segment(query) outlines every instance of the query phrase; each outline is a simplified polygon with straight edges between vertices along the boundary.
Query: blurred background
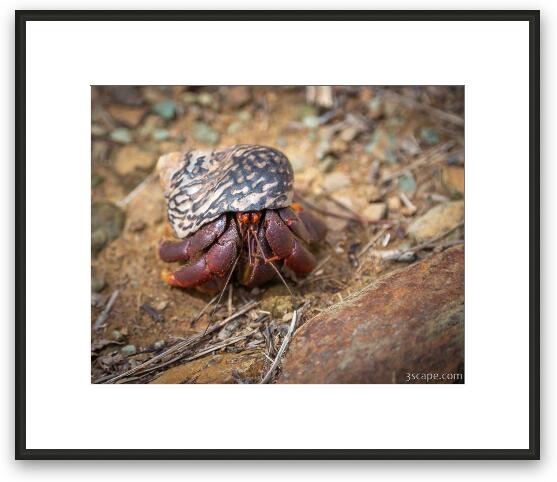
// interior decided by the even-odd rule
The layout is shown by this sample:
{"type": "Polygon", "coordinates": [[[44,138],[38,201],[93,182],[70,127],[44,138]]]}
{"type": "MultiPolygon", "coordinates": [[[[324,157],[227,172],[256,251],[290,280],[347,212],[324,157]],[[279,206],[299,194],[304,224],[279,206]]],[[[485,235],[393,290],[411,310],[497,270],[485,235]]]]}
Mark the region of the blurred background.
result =
{"type": "MultiPolygon", "coordinates": [[[[308,314],[314,314],[366,285],[383,274],[464,241],[464,86],[295,86],[291,87],[211,86],[100,86],[92,88],[91,161],[92,212],[92,267],[93,379],[117,373],[137,364],[180,338],[204,329],[205,324],[190,321],[208,299],[199,293],[167,288],[158,277],[163,264],[156,258],[156,242],[163,236],[166,215],[163,196],[153,171],[159,156],[173,151],[248,143],[272,146],[284,152],[294,167],[296,192],[304,203],[320,215],[330,230],[317,256],[320,263],[310,280],[296,286],[297,293],[309,301],[308,314]],[[98,321],[116,291],[109,316],[98,321]]],[[[278,342],[283,335],[281,316],[293,309],[284,299],[266,304],[278,342]]],[[[268,289],[249,292],[238,287],[232,301],[256,297],[261,300],[285,298],[280,285],[271,285],[268,289]]],[[[258,349],[251,339],[223,351],[258,349]]]]}

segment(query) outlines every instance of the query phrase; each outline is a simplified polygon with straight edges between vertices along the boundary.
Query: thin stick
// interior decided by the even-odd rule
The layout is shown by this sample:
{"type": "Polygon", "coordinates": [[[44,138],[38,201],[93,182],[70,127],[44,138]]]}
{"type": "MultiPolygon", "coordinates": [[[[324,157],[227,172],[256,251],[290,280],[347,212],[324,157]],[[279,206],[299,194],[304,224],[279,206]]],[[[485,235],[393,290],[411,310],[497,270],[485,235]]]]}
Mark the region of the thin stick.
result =
{"type": "Polygon", "coordinates": [[[426,247],[430,246],[434,244],[438,241],[444,238],[459,228],[464,226],[464,221],[463,221],[448,230],[440,235],[428,241],[413,247],[409,248],[403,252],[417,251],[426,247]]]}
{"type": "Polygon", "coordinates": [[[411,201],[403,191],[399,192],[399,197],[405,206],[407,208],[413,212],[414,214],[417,210],[417,208],[411,201]]]}
{"type": "Polygon", "coordinates": [[[328,255],[323,258],[316,266],[313,270],[312,273],[305,278],[299,281],[298,285],[301,286],[305,285],[307,283],[312,281],[317,275],[316,273],[318,273],[321,268],[330,260],[331,256],[329,253],[328,255]]]}
{"type": "Polygon", "coordinates": [[[119,295],[119,290],[115,290],[112,294],[103,310],[96,320],[93,327],[95,331],[96,330],[100,329],[107,319],[118,295],[119,295]]]}
{"type": "Polygon", "coordinates": [[[302,310],[301,309],[293,311],[292,320],[289,327],[288,331],[271,366],[266,374],[260,383],[263,384],[269,383],[276,368],[281,360],[281,358],[287,347],[289,343],[296,326],[297,321],[299,314],[302,310]]]}
{"type": "MultiPolygon", "coordinates": [[[[459,228],[464,226],[464,221],[438,236],[426,242],[404,250],[397,249],[385,250],[374,250],[372,255],[387,260],[408,261],[412,261],[413,259],[407,255],[413,254],[412,255],[421,250],[430,247],[438,247],[437,243],[444,238],[459,228]]],[[[451,246],[455,244],[460,244],[464,242],[464,240],[455,240],[442,243],[438,246],[451,246]]]]}
{"type": "Polygon", "coordinates": [[[121,379],[134,374],[157,361],[158,361],[178,351],[196,344],[205,336],[212,333],[234,319],[244,314],[259,304],[255,301],[251,301],[234,314],[215,324],[203,333],[199,333],[188,338],[174,345],[165,351],[144,362],[129,370],[106,381],[106,383],[113,383],[121,379]]]}
{"type": "Polygon", "coordinates": [[[385,232],[390,228],[386,226],[381,228],[377,234],[363,247],[357,255],[358,260],[385,234],[385,232]]]}
{"type": "Polygon", "coordinates": [[[390,91],[385,90],[381,91],[381,95],[388,98],[399,101],[402,104],[406,104],[407,107],[413,108],[424,111],[444,121],[450,122],[460,127],[464,126],[464,119],[456,114],[443,111],[439,109],[419,102],[409,97],[390,91]]]}
{"type": "Polygon", "coordinates": [[[411,262],[415,260],[416,252],[422,249],[429,248],[446,248],[464,243],[464,239],[459,239],[457,240],[452,240],[433,243],[425,243],[412,249],[406,250],[395,249],[387,250],[372,250],[371,255],[385,260],[389,260],[401,262],[411,262]]]}
{"type": "Polygon", "coordinates": [[[235,269],[237,264],[240,257],[240,253],[236,258],[232,267],[227,277],[227,279],[224,286],[219,295],[216,303],[210,315],[208,323],[205,329],[204,334],[206,334],[211,322],[211,318],[212,318],[216,310],[219,306],[223,295],[230,281],[232,275],[235,269]]]}
{"type": "Polygon", "coordinates": [[[295,194],[296,201],[304,205],[314,211],[323,215],[356,222],[361,224],[368,225],[393,225],[398,223],[398,221],[388,220],[366,220],[362,219],[346,214],[337,213],[320,208],[314,204],[306,200],[301,198],[298,194],[295,194]]]}
{"type": "Polygon", "coordinates": [[[217,294],[216,296],[211,299],[199,312],[190,322],[190,326],[196,323],[203,315],[212,304],[217,300],[218,296],[217,294]]]}
{"type": "Polygon", "coordinates": [[[353,209],[346,205],[342,202],[335,199],[328,194],[325,194],[325,198],[332,202],[340,208],[346,211],[352,215],[354,219],[357,219],[360,224],[364,225],[366,222],[366,220],[353,210],[353,209]]]}
{"type": "Polygon", "coordinates": [[[277,274],[287,289],[292,299],[294,298],[293,292],[291,290],[289,286],[277,267],[275,266],[273,261],[267,261],[263,250],[259,240],[256,235],[254,238],[255,239],[261,253],[261,255],[265,261],[265,262],[270,264],[277,274]]]}
{"type": "Polygon", "coordinates": [[[228,296],[227,309],[227,313],[229,317],[232,313],[233,309],[232,299],[233,301],[233,284],[230,284],[229,287],[228,296]]]}
{"type": "Polygon", "coordinates": [[[436,156],[442,156],[437,159],[433,161],[434,163],[444,161],[445,157],[440,155],[447,152],[450,147],[451,147],[452,143],[447,143],[440,146],[433,148],[421,155],[416,159],[412,162],[406,166],[386,176],[380,181],[383,185],[397,178],[406,172],[411,171],[431,160],[436,156]]]}
{"type": "Polygon", "coordinates": [[[138,184],[135,188],[122,199],[116,202],[117,206],[122,208],[128,205],[140,192],[144,190],[147,185],[157,177],[157,172],[153,170],[148,176],[144,178],[142,182],[138,184]]]}
{"type": "Polygon", "coordinates": [[[243,335],[238,335],[236,336],[210,346],[186,358],[182,357],[186,354],[181,354],[161,364],[151,368],[143,372],[143,376],[156,370],[158,370],[178,361],[181,360],[185,363],[192,361],[203,356],[249,337],[257,331],[257,329],[253,329],[253,330],[243,335]]]}

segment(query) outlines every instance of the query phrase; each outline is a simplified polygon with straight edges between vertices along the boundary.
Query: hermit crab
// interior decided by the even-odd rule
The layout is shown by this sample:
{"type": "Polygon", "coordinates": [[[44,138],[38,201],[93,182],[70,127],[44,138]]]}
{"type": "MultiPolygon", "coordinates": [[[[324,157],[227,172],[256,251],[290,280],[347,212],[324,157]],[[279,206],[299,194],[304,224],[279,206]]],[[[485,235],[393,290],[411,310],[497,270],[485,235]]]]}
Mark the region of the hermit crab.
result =
{"type": "Polygon", "coordinates": [[[293,201],[293,169],[287,157],[276,149],[258,145],[237,145],[228,148],[205,151],[196,150],[183,153],[172,153],[160,158],[157,167],[167,202],[168,220],[178,240],[162,240],[159,244],[159,257],[166,262],[181,262],[180,266],[174,271],[163,270],[162,279],[170,285],[187,288],[194,287],[208,293],[220,291],[235,273],[239,282],[248,287],[258,286],[288,271],[302,278],[316,267],[316,260],[308,246],[323,240],[326,233],[325,224],[293,201]]]}

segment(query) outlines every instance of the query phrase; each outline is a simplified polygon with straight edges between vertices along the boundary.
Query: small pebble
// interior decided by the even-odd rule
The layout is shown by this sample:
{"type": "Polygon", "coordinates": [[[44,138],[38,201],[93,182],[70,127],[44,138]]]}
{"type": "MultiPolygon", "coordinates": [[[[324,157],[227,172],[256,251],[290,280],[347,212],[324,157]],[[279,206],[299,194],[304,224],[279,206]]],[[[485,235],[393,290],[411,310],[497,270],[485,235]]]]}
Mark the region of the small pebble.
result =
{"type": "Polygon", "coordinates": [[[120,353],[125,356],[129,356],[133,355],[137,353],[137,349],[136,349],[135,345],[129,344],[131,345],[126,345],[120,349],[120,353]]]}
{"type": "Polygon", "coordinates": [[[108,237],[106,231],[101,228],[94,230],[91,234],[91,246],[92,252],[96,254],[102,250],[106,245],[108,241],[108,237]]]}
{"type": "Polygon", "coordinates": [[[214,106],[215,102],[215,99],[213,95],[207,92],[200,92],[197,99],[198,103],[202,105],[207,107],[210,106],[214,106]]]}
{"type": "Polygon", "coordinates": [[[305,126],[306,127],[310,129],[314,129],[318,127],[320,123],[319,117],[315,116],[305,116],[302,121],[305,126]]]}
{"type": "Polygon", "coordinates": [[[176,105],[174,101],[167,99],[159,102],[155,104],[152,108],[153,112],[166,120],[170,120],[175,117],[176,111],[176,105]]]}
{"type": "Polygon", "coordinates": [[[228,126],[227,131],[228,134],[235,134],[241,131],[243,127],[243,123],[241,121],[237,120],[238,121],[234,121],[228,126]]]}
{"type": "Polygon", "coordinates": [[[125,222],[125,213],[118,207],[108,202],[99,202],[93,203],[91,211],[92,216],[91,221],[91,228],[92,232],[91,237],[92,251],[96,254],[105,247],[107,243],[117,238],[122,230],[125,222]]]}
{"type": "Polygon", "coordinates": [[[387,209],[387,205],[384,203],[372,203],[363,210],[362,215],[366,220],[373,221],[378,221],[384,218],[386,214],[387,209]]]}
{"type": "Polygon", "coordinates": [[[440,140],[439,132],[432,128],[428,127],[423,127],[425,128],[420,129],[420,138],[429,145],[433,145],[438,143],[440,140]]]}
{"type": "Polygon", "coordinates": [[[153,140],[158,142],[166,140],[170,138],[170,134],[168,130],[163,128],[157,128],[153,130],[152,135],[151,135],[153,140]]]}
{"type": "Polygon", "coordinates": [[[245,123],[251,120],[252,119],[252,115],[249,111],[245,110],[243,111],[242,111],[238,114],[238,118],[240,121],[245,123]]]}
{"type": "Polygon", "coordinates": [[[220,141],[220,135],[217,130],[205,123],[198,122],[194,124],[192,134],[196,141],[206,144],[215,145],[220,141]]]}
{"type": "Polygon", "coordinates": [[[398,177],[398,189],[403,192],[410,194],[414,194],[417,188],[417,184],[413,175],[409,170],[398,177]]]}
{"type": "Polygon", "coordinates": [[[164,340],[157,340],[153,345],[153,349],[157,351],[160,350],[165,347],[166,344],[164,340]]]}
{"type": "Polygon", "coordinates": [[[294,172],[302,171],[308,165],[308,161],[306,158],[300,157],[295,157],[290,159],[294,172]]]}
{"type": "Polygon", "coordinates": [[[113,130],[110,134],[110,139],[115,142],[123,144],[128,144],[132,142],[133,138],[132,134],[130,130],[122,127],[123,128],[118,128],[113,130]]]}
{"type": "Polygon", "coordinates": [[[91,290],[96,293],[98,293],[102,291],[106,286],[106,281],[102,278],[98,277],[94,277],[91,281],[91,290]]]}
{"type": "Polygon", "coordinates": [[[401,209],[401,202],[399,196],[391,196],[387,198],[387,204],[389,211],[397,211],[401,209]]]}
{"type": "Polygon", "coordinates": [[[163,311],[168,307],[169,303],[169,301],[168,300],[164,300],[152,304],[153,308],[154,308],[158,311],[163,311]]]}
{"type": "Polygon", "coordinates": [[[333,172],[324,177],[323,181],[322,186],[325,190],[330,192],[335,191],[348,186],[351,184],[350,179],[346,174],[339,172],[333,172]]]}

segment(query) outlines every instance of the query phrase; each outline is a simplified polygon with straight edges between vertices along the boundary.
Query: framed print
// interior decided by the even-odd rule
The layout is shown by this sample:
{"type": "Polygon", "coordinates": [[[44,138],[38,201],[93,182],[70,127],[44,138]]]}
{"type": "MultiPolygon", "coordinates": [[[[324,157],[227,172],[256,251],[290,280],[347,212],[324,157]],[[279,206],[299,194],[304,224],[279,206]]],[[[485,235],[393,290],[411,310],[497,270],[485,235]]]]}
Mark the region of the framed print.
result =
{"type": "Polygon", "coordinates": [[[539,459],[539,15],[538,11],[264,11],[41,11],[16,11],[16,458],[31,459],[539,459]]]}

